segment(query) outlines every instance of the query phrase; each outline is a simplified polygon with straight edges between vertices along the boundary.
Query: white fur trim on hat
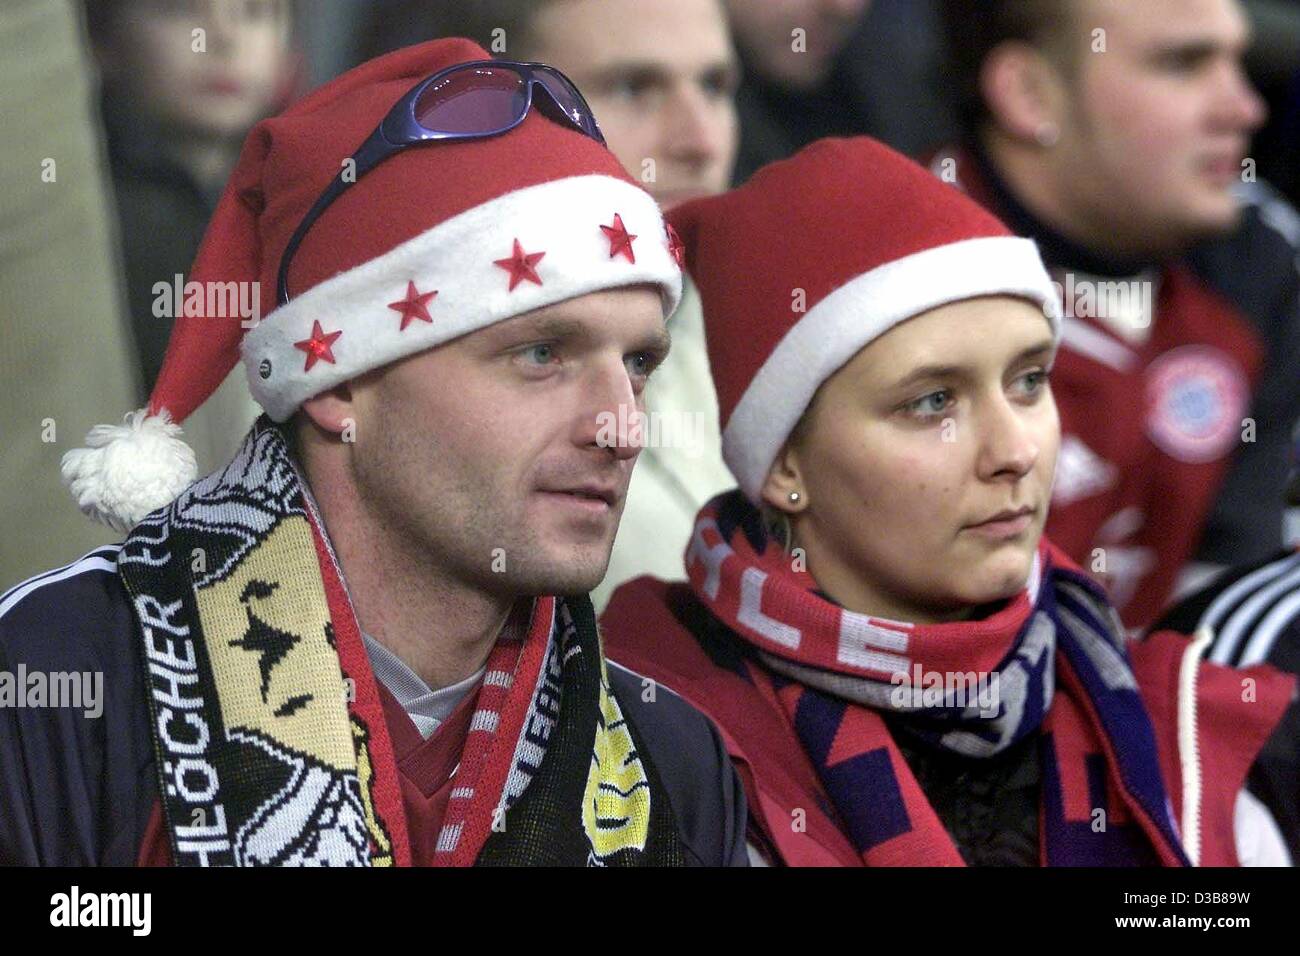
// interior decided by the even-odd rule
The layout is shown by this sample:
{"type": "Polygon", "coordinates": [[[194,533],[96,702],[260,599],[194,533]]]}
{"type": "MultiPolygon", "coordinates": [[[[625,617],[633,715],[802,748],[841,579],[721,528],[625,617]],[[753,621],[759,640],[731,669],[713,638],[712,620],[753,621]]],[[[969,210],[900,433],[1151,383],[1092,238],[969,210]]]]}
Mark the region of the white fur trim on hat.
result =
{"type": "Polygon", "coordinates": [[[243,337],[242,352],[252,394],[274,421],[284,421],[307,399],[365,372],[511,317],[594,291],[641,283],[660,285],[665,316],[675,310],[681,295],[681,273],[670,251],[660,210],[648,193],[628,182],[607,175],[584,175],[548,182],[510,192],[445,221],[379,257],[322,282],[272,312],[243,337]],[[542,285],[524,281],[509,289],[510,274],[494,262],[511,256],[516,238],[526,253],[546,253],[536,266],[542,285]],[[401,315],[388,305],[405,297],[409,281],[422,293],[438,290],[427,306],[433,321],[415,320],[401,330],[401,315]],[[311,339],[316,321],[324,333],[343,332],[330,346],[334,362],[319,360],[306,370],[306,354],[294,344],[311,339]],[[634,263],[621,254],[610,257],[611,243],[600,227],[613,224],[615,213],[633,236],[634,263]]]}
{"type": "Polygon", "coordinates": [[[167,411],[151,416],[145,408],[126,414],[122,425],[96,425],[87,435],[85,448],[71,450],[64,455],[61,470],[62,478],[85,514],[125,534],[149,513],[168,504],[196,478],[197,469],[194,451],[180,439],[182,428],[171,422],[167,411]]]}
{"type": "Polygon", "coordinates": [[[818,302],[785,335],[765,361],[740,398],[723,433],[723,456],[747,496],[758,504],[763,483],[778,453],[820,386],[862,348],[900,322],[941,305],[973,297],[1002,294],[1027,298],[1041,305],[1058,342],[1061,328],[1061,303],[1032,240],[1009,236],[974,238],[928,249],[885,264],[853,279],[818,302]]]}

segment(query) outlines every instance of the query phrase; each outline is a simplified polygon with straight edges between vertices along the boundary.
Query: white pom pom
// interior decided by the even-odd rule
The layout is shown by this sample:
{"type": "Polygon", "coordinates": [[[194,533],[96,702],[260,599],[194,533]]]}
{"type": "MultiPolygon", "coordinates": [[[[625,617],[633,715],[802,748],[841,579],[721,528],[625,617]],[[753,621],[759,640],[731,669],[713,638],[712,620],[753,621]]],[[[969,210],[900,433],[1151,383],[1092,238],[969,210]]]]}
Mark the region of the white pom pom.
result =
{"type": "Polygon", "coordinates": [[[197,477],[197,467],[194,452],[180,438],[182,431],[165,410],[152,417],[142,409],[126,414],[122,425],[98,425],[91,429],[86,438],[87,447],[66,452],[62,462],[62,478],[83,512],[124,534],[150,512],[168,504],[197,477]]]}

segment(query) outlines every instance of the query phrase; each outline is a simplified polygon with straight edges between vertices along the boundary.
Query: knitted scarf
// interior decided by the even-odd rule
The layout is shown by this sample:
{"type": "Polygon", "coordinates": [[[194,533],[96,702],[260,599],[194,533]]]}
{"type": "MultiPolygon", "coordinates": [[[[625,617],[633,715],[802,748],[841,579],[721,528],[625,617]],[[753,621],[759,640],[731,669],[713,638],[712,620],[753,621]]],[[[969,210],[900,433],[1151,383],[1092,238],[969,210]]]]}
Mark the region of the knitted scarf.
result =
{"type": "Polygon", "coordinates": [[[1024,591],[984,619],[924,626],[876,618],[846,610],[817,592],[815,580],[765,531],[759,512],[737,491],[716,497],[701,511],[685,562],[694,594],[740,643],[746,677],[782,708],[797,744],[813,765],[837,822],[864,865],[963,865],[961,855],[923,794],[881,713],[905,715],[893,723],[915,743],[977,758],[993,756],[1037,730],[1041,776],[1040,857],[1043,865],[1186,865],[1159,767],[1154,733],[1129,663],[1118,620],[1095,585],[1083,573],[1066,568],[1053,548],[1043,543],[1024,591]]]}
{"type": "MultiPolygon", "coordinates": [[[[151,514],[132,530],[121,550],[118,569],[137,615],[163,807],[173,860],[178,865],[410,865],[411,857],[395,759],[376,685],[340,571],[318,514],[277,428],[263,416],[229,465],[192,485],[171,505],[151,514]]],[[[543,597],[521,602],[490,655],[435,852],[435,864],[665,865],[683,862],[672,811],[654,770],[611,692],[589,600],[543,597]]]]}

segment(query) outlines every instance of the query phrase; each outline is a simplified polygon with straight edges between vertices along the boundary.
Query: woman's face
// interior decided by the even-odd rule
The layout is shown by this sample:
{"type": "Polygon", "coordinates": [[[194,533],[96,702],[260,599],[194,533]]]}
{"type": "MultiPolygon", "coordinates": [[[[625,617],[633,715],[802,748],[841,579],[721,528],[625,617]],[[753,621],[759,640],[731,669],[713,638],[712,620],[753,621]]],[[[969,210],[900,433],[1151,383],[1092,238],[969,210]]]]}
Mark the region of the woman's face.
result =
{"type": "Polygon", "coordinates": [[[819,586],[849,609],[885,618],[929,622],[966,617],[976,606],[1014,596],[1026,582],[1046,518],[1059,443],[1059,419],[1047,379],[1054,355],[1050,326],[1039,307],[1015,297],[986,297],[950,304],[911,318],[872,342],[822,385],[801,424],[772,468],[763,490],[766,502],[790,514],[795,540],[819,586]],[[797,505],[788,500],[791,489],[801,493],[797,505]]]}

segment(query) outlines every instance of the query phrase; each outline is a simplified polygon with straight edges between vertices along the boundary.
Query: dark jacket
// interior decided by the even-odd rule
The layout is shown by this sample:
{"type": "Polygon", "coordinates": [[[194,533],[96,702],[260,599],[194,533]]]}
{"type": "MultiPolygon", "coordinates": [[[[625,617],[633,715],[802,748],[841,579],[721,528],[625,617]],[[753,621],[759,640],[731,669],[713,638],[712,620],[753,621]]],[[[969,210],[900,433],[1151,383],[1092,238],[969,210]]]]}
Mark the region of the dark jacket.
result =
{"type": "MultiPolygon", "coordinates": [[[[101,714],[88,716],[84,707],[0,707],[0,864],[53,865],[132,865],[137,862],[151,815],[159,799],[148,708],[139,659],[136,617],[116,570],[117,545],[99,549],[68,566],[28,580],[0,597],[0,674],[77,672],[102,675],[101,714]]],[[[745,843],[746,813],[742,790],[716,729],[705,717],[668,690],[645,691],[640,677],[610,662],[609,679],[616,698],[643,743],[668,795],[689,864],[710,866],[747,865],[745,843]]]]}
{"type": "Polygon", "coordinates": [[[1254,442],[1244,445],[1233,461],[1204,530],[1197,559],[1211,564],[1236,565],[1261,561],[1276,553],[1286,505],[1279,491],[1286,483],[1295,426],[1300,419],[1300,215],[1273,187],[1259,181],[1242,187],[1244,206],[1241,224],[1231,234],[1202,243],[1188,253],[1186,262],[1201,279],[1230,302],[1249,320],[1266,344],[1264,371],[1252,397],[1251,416],[1257,425],[1254,442]]]}

